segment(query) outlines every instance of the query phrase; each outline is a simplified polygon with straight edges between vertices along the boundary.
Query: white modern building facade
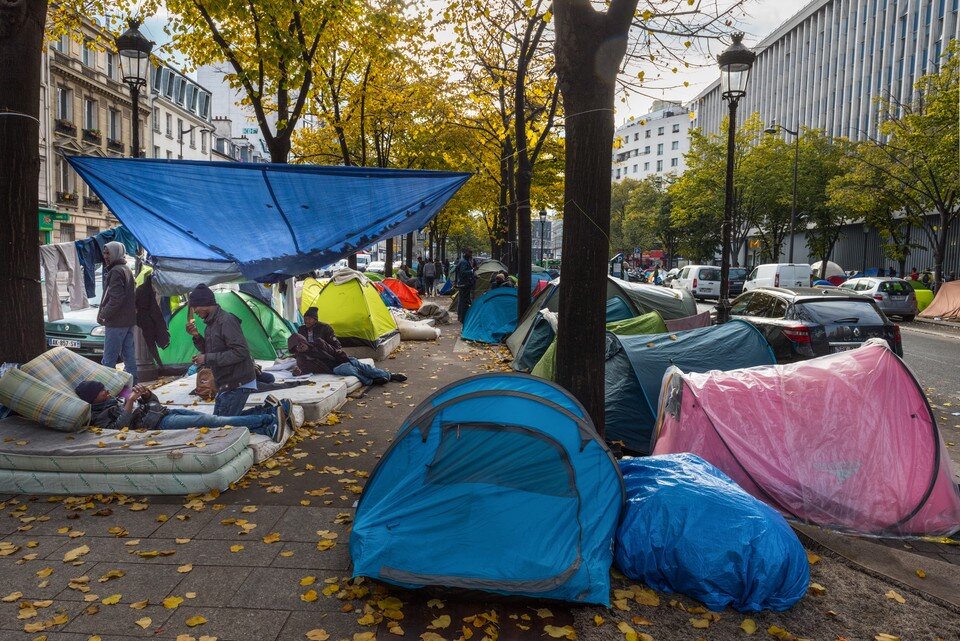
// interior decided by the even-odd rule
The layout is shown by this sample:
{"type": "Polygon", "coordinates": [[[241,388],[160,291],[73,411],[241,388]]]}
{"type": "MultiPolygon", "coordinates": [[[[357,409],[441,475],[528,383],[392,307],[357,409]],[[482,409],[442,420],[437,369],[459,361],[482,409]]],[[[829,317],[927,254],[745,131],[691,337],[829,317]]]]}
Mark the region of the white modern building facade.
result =
{"type": "Polygon", "coordinates": [[[652,175],[665,176],[669,174],[679,175],[685,168],[684,155],[689,149],[690,114],[688,109],[678,103],[657,100],[653,103],[651,112],[639,118],[632,117],[615,130],[616,145],[613,154],[612,181],[621,181],[627,178],[641,180],[652,175]]]}
{"type": "MultiPolygon", "coordinates": [[[[786,22],[757,44],[747,43],[758,55],[751,72],[746,96],[739,102],[738,113],[742,119],[757,111],[765,122],[775,121],[791,129],[802,127],[824,130],[828,135],[856,140],[876,136],[878,123],[877,97],[889,97],[902,102],[909,102],[915,81],[922,75],[938,70],[941,56],[951,39],[960,37],[958,26],[958,0],[813,0],[786,22]]],[[[722,100],[718,78],[689,104],[695,115],[693,124],[707,133],[719,133],[722,119],[727,116],[727,104],[722,100]]]]}
{"type": "Polygon", "coordinates": [[[151,112],[150,137],[146,155],[153,158],[199,160],[210,160],[212,136],[214,130],[211,113],[212,106],[211,93],[196,81],[166,65],[151,67],[149,80],[149,97],[151,112]]]}
{"type": "Polygon", "coordinates": [[[270,155],[253,109],[248,105],[243,104],[240,92],[230,85],[226,76],[233,71],[226,63],[203,65],[197,69],[197,79],[200,84],[209,88],[213,113],[219,118],[218,135],[220,148],[213,159],[220,159],[224,156],[230,156],[237,160],[243,160],[249,162],[269,162],[270,155]]]}

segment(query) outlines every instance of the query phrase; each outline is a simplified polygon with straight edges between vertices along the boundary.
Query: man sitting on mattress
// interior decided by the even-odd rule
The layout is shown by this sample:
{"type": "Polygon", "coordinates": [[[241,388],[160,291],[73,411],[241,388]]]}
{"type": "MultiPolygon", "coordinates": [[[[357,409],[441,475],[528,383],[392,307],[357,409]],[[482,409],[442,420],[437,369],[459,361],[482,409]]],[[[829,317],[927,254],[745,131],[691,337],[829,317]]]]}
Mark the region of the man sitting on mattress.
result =
{"type": "Polygon", "coordinates": [[[215,428],[228,426],[245,427],[252,433],[265,435],[277,442],[282,442],[288,429],[292,430],[291,404],[289,400],[274,401],[258,408],[254,408],[239,416],[216,416],[183,409],[173,409],[163,406],[151,391],[137,384],[125,400],[121,397],[113,398],[99,381],[83,381],[74,389],[77,396],[91,405],[91,424],[106,429],[118,430],[123,428],[152,430],[183,429],[205,427],[215,428]]]}
{"type": "Polygon", "coordinates": [[[310,342],[302,334],[298,333],[288,337],[288,349],[297,362],[297,367],[302,374],[332,374],[340,376],[355,376],[365,385],[382,384],[392,381],[402,382],[408,380],[404,374],[392,374],[385,370],[364,363],[355,358],[349,356],[343,351],[335,337],[336,344],[320,339],[310,342]]]}

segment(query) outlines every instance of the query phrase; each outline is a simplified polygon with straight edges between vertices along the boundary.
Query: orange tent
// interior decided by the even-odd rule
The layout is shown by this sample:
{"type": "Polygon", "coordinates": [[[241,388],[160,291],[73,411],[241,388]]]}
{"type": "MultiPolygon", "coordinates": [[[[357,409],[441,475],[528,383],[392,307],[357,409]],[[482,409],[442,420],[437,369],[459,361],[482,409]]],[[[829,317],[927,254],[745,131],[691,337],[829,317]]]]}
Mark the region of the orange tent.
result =
{"type": "Polygon", "coordinates": [[[391,290],[397,297],[405,309],[410,310],[419,310],[423,303],[416,290],[410,287],[399,280],[394,278],[385,278],[381,283],[391,290]]]}
{"type": "Polygon", "coordinates": [[[937,318],[945,320],[960,320],[960,280],[955,280],[942,284],[932,302],[918,316],[925,318],[937,318]]]}

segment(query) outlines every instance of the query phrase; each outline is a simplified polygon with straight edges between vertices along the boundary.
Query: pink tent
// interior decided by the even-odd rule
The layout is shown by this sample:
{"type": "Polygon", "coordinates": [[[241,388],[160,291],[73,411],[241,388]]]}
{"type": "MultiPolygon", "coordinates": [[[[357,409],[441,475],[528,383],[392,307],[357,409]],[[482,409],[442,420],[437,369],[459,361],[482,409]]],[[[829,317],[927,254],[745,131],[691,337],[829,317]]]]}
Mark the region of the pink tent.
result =
{"type": "Polygon", "coordinates": [[[929,405],[917,381],[903,362],[883,342],[869,341],[861,348],[792,364],[685,375],[674,367],[665,376],[653,454],[693,452],[720,468],[749,493],[781,511],[788,518],[834,528],[878,535],[949,535],[960,529],[960,495],[950,460],[929,405]]]}

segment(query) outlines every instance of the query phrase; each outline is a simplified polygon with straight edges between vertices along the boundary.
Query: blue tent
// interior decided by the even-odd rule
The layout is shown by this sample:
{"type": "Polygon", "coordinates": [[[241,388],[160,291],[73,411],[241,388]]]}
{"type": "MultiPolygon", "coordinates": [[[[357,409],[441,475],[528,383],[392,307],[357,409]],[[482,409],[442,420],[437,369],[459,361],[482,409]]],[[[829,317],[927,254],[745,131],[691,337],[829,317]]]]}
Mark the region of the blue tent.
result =
{"type": "Polygon", "coordinates": [[[422,228],[469,178],[469,174],[437,171],[417,171],[354,167],[114,158],[70,156],[68,162],[111,211],[146,248],[159,269],[191,260],[191,271],[203,271],[205,262],[217,267],[234,266],[249,280],[274,281],[327,265],[382,240],[422,228]]]}
{"type": "Polygon", "coordinates": [[[474,301],[468,311],[466,321],[461,333],[462,339],[489,343],[499,343],[516,329],[517,321],[517,290],[513,287],[501,287],[488,291],[474,301]]]}
{"type": "Polygon", "coordinates": [[[680,332],[648,335],[618,335],[608,332],[606,340],[605,389],[605,435],[608,441],[621,441],[628,450],[648,455],[656,419],[663,375],[670,366],[675,365],[685,372],[704,372],[712,370],[728,370],[776,363],[774,354],[763,334],[751,324],[740,320],[733,320],[724,324],[680,332]]]}
{"type": "Polygon", "coordinates": [[[387,287],[378,283],[376,287],[382,300],[387,307],[400,308],[402,310],[403,306],[401,302],[394,292],[387,287]]]}
{"type": "Polygon", "coordinates": [[[447,280],[442,287],[439,292],[440,295],[445,295],[450,294],[453,290],[453,280],[447,280]]]}
{"type": "Polygon", "coordinates": [[[460,380],[434,393],[410,414],[368,480],[358,505],[349,547],[356,576],[365,576],[407,587],[441,586],[605,605],[609,603],[612,541],[625,495],[617,466],[582,406],[558,385],[527,375],[495,372],[460,380]]]}

